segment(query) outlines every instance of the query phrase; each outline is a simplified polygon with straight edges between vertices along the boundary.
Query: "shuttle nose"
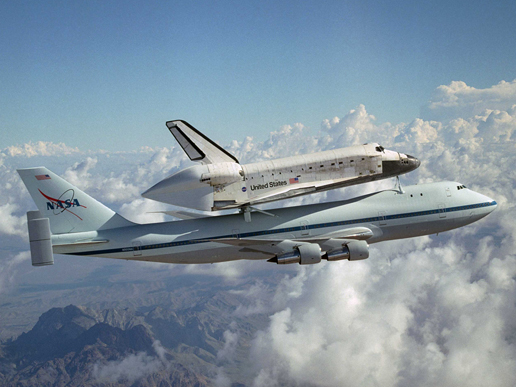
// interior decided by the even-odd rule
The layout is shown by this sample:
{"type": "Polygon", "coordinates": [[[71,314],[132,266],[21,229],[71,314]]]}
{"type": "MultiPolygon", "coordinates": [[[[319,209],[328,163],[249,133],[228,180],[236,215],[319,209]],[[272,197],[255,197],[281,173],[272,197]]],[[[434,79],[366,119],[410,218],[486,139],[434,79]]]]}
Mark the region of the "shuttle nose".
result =
{"type": "Polygon", "coordinates": [[[413,156],[401,153],[386,150],[382,158],[383,164],[383,172],[385,176],[398,176],[412,171],[416,169],[421,165],[420,160],[413,156]]]}
{"type": "Polygon", "coordinates": [[[420,160],[410,155],[406,155],[407,157],[407,161],[410,169],[407,171],[411,171],[417,169],[420,165],[421,164],[420,160]]]}

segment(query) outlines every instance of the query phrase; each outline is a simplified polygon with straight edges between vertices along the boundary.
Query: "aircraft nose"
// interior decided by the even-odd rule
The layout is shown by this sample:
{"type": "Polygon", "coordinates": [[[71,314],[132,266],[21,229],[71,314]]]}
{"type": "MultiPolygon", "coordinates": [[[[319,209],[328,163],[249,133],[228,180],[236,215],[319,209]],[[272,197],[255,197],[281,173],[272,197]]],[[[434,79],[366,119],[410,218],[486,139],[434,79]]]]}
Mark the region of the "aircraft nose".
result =
{"type": "Polygon", "coordinates": [[[486,196],[487,201],[489,204],[489,206],[487,208],[489,213],[493,212],[497,207],[498,204],[497,203],[495,200],[486,196]]]}
{"type": "Polygon", "coordinates": [[[407,157],[408,164],[410,169],[409,170],[411,171],[417,169],[420,165],[421,164],[420,160],[415,157],[410,155],[406,155],[407,157]]]}
{"type": "Polygon", "coordinates": [[[410,172],[416,169],[420,166],[420,160],[413,156],[401,153],[390,151],[386,151],[382,159],[383,163],[383,172],[385,176],[398,176],[405,173],[410,172]]]}
{"type": "Polygon", "coordinates": [[[480,216],[480,218],[487,216],[495,210],[497,206],[497,202],[493,199],[485,195],[481,194],[478,193],[479,197],[476,201],[477,205],[481,203],[480,207],[479,207],[474,210],[476,214],[480,216]]]}
{"type": "Polygon", "coordinates": [[[420,164],[421,166],[421,161],[413,156],[409,155],[404,155],[408,157],[402,161],[406,166],[405,168],[405,172],[409,172],[414,170],[415,169],[419,168],[420,164]]]}

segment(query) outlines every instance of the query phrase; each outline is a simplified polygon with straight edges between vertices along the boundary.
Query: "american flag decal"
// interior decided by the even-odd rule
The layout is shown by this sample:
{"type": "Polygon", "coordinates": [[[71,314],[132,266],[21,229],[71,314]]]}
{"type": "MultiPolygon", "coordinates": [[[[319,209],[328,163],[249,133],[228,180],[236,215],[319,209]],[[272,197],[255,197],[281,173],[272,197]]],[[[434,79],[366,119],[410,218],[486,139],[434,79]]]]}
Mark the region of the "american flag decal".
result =
{"type": "Polygon", "coordinates": [[[299,181],[298,177],[294,177],[296,178],[290,178],[289,181],[290,184],[299,183],[299,181]]]}
{"type": "Polygon", "coordinates": [[[43,175],[37,175],[35,176],[37,180],[47,180],[52,178],[47,174],[43,175]]]}

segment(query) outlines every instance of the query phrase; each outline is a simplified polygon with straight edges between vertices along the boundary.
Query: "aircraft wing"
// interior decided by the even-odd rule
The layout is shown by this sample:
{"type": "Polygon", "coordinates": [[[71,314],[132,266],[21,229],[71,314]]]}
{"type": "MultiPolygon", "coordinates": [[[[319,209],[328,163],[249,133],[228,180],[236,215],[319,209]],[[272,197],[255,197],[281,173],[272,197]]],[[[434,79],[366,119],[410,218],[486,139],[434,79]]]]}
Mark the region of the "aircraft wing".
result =
{"type": "Polygon", "coordinates": [[[308,236],[289,240],[260,238],[226,238],[210,239],[210,241],[244,248],[249,251],[259,251],[268,254],[275,254],[291,250],[296,246],[314,243],[322,245],[339,245],[341,246],[355,240],[366,240],[373,236],[373,232],[369,228],[363,227],[352,227],[346,229],[340,230],[325,234],[312,237],[308,236]]]}
{"type": "Polygon", "coordinates": [[[212,217],[216,215],[209,214],[203,213],[205,214],[191,212],[189,211],[151,211],[146,213],[162,213],[169,216],[175,217],[182,220],[200,219],[201,218],[212,217]]]}
{"type": "Polygon", "coordinates": [[[192,161],[200,162],[202,164],[211,164],[229,162],[239,163],[237,159],[223,148],[207,137],[185,121],[181,120],[175,120],[173,121],[168,121],[166,124],[172,135],[173,135],[187,155],[192,161]]]}

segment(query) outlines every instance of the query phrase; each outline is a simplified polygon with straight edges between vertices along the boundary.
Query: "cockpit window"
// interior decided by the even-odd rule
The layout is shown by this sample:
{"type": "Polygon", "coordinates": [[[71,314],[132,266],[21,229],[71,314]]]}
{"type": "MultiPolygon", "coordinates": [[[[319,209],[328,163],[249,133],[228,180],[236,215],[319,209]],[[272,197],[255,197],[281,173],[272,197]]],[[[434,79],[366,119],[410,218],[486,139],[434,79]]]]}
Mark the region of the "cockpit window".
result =
{"type": "Polygon", "coordinates": [[[459,185],[458,187],[457,185],[457,190],[465,189],[468,188],[464,185],[459,185]]]}
{"type": "Polygon", "coordinates": [[[382,146],[380,145],[375,148],[376,150],[376,151],[380,152],[384,152],[384,149],[386,149],[382,146]]]}

